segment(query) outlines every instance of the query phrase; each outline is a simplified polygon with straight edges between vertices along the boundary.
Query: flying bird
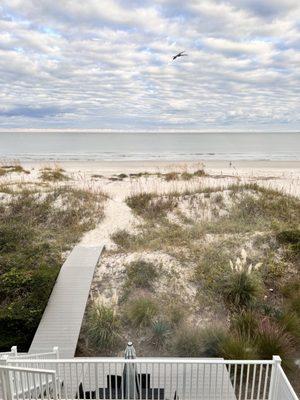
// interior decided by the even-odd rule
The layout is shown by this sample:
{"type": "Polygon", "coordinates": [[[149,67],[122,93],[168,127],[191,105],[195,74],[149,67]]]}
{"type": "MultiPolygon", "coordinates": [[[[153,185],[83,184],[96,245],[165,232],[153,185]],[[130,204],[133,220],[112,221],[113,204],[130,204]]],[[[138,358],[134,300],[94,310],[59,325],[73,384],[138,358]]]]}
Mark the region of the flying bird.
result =
{"type": "Polygon", "coordinates": [[[186,56],[188,55],[184,53],[186,52],[184,51],[183,51],[179,53],[174,56],[173,55],[173,60],[174,60],[179,57],[186,56]]]}

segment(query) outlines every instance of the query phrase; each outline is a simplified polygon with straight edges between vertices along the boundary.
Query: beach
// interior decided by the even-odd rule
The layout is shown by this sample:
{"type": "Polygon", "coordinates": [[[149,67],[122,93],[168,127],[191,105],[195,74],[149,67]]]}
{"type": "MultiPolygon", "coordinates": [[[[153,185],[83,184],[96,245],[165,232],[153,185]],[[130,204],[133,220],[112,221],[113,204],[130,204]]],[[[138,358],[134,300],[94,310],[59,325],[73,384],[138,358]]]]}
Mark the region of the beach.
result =
{"type": "MultiPolygon", "coordinates": [[[[289,255],[289,248],[277,238],[279,234],[298,227],[299,215],[300,181],[300,161],[249,161],[205,160],[196,162],[152,161],[66,161],[62,162],[36,161],[17,163],[2,159],[0,171],[1,198],[4,204],[12,199],[9,191],[20,192],[26,197],[27,190],[38,197],[36,207],[47,195],[52,196],[53,208],[46,208],[51,213],[60,211],[63,218],[66,206],[60,196],[68,192],[70,206],[75,199],[81,206],[65,216],[81,214],[82,224],[86,220],[85,213],[89,210],[91,220],[77,236],[76,243],[86,247],[104,245],[105,249],[95,272],[76,354],[80,356],[119,354],[118,342],[113,349],[99,349],[90,345],[88,340],[89,314],[95,307],[102,307],[113,312],[122,327],[119,332],[122,341],[133,340],[139,355],[151,356],[187,354],[180,349],[181,337],[194,329],[217,329],[228,330],[231,323],[231,309],[222,293],[227,277],[235,274],[233,268],[252,268],[261,268],[255,274],[255,279],[265,283],[259,283],[256,296],[262,307],[277,307],[282,299],[281,288],[290,280],[297,279],[297,260],[289,255]],[[167,336],[160,348],[152,343],[152,330],[155,324],[164,324],[175,337],[174,341],[167,336]],[[148,321],[146,326],[135,321],[140,306],[151,306],[155,314],[148,321]],[[135,284],[135,280],[146,267],[154,276],[135,284]],[[101,195],[99,210],[91,208],[94,200],[87,193],[101,195]],[[178,326],[184,322],[187,333],[182,333],[178,326]]],[[[71,249],[67,249],[62,256],[66,258],[71,249]]],[[[224,355],[231,358],[236,355],[228,353],[224,355]]],[[[33,220],[37,211],[33,208],[33,220]]],[[[50,228],[46,224],[45,233],[50,228]]]]}
{"type": "MultiPolygon", "coordinates": [[[[156,161],[151,160],[147,161],[67,161],[61,162],[37,161],[23,162],[22,167],[31,173],[27,174],[10,173],[0,178],[2,183],[8,183],[25,182],[34,184],[40,181],[40,172],[45,168],[62,168],[70,179],[67,184],[78,188],[82,188],[94,191],[101,190],[109,196],[105,206],[105,217],[101,224],[86,234],[82,240],[83,244],[92,246],[100,241],[104,242],[109,249],[111,245],[111,234],[121,229],[131,229],[134,219],[129,208],[125,203],[126,198],[134,194],[145,192],[162,194],[173,192],[183,192],[208,187],[214,188],[219,187],[224,187],[234,184],[256,183],[266,188],[278,190],[290,195],[300,197],[300,161],[255,161],[243,160],[230,162],[225,160],[190,162],[156,161]],[[191,174],[199,170],[205,170],[205,176],[198,177],[188,176],[184,179],[177,179],[166,180],[164,175],[174,172],[191,174]]],[[[54,184],[61,185],[61,181],[54,184]]],[[[2,161],[3,165],[8,162],[2,161]]]]}

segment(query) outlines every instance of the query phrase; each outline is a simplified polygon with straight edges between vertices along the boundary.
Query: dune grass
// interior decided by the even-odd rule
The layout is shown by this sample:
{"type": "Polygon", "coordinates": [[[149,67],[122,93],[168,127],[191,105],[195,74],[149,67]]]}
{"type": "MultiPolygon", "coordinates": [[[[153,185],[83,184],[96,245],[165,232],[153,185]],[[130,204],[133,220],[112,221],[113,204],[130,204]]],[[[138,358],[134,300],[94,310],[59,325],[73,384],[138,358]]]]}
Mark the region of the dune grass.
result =
{"type": "Polygon", "coordinates": [[[70,178],[65,172],[62,168],[58,167],[54,168],[49,168],[47,167],[42,169],[40,175],[40,179],[47,182],[55,182],[66,181],[70,180],[70,178]]]}
{"type": "Polygon", "coordinates": [[[46,191],[40,188],[34,190],[20,189],[14,191],[10,190],[9,195],[4,191],[4,199],[0,204],[0,272],[1,276],[0,285],[0,349],[6,349],[13,345],[17,345],[21,350],[27,350],[45,307],[66,252],[79,240],[83,232],[91,229],[103,216],[103,203],[105,199],[103,195],[75,189],[67,186],[52,189],[50,186],[46,191]]]}
{"type": "MultiPolygon", "coordinates": [[[[127,198],[126,203],[141,220],[138,232],[133,234],[124,230],[116,232],[112,238],[118,247],[118,251],[130,254],[132,252],[148,253],[160,251],[172,256],[192,271],[192,282],[198,289],[198,294],[191,306],[197,309],[197,302],[201,301],[201,306],[209,305],[216,310],[223,304],[228,313],[229,326],[223,326],[216,338],[208,340],[209,335],[201,329],[195,328],[184,315],[183,329],[166,321],[167,309],[163,298],[159,299],[161,306],[158,315],[152,316],[143,328],[143,335],[149,338],[155,352],[155,345],[163,349],[166,355],[199,356],[208,354],[229,358],[269,358],[274,351],[281,355],[286,366],[290,366],[299,338],[298,332],[300,305],[298,254],[300,217],[300,202],[297,198],[251,184],[244,185],[232,185],[226,188],[203,188],[191,192],[162,195],[155,193],[144,193],[127,198]],[[230,262],[240,257],[240,252],[244,247],[250,249],[249,265],[261,264],[258,270],[251,274],[246,271],[233,272],[230,267],[230,262]],[[191,217],[179,209],[184,200],[188,206],[200,210],[191,217]],[[155,319],[163,323],[157,325],[157,340],[151,341],[153,335],[152,324],[155,319]],[[202,217],[206,210],[214,210],[207,219],[202,217]],[[169,333],[164,336],[165,327],[169,333]]],[[[170,173],[165,179],[170,181],[178,179],[178,175],[170,173]]],[[[180,293],[174,293],[173,298],[179,305],[180,293]]],[[[131,308],[132,314],[139,314],[140,310],[131,308]]]]}
{"type": "Polygon", "coordinates": [[[0,177],[11,173],[19,173],[30,174],[30,171],[23,168],[21,165],[17,164],[13,164],[11,165],[4,165],[0,166],[0,177]]]}

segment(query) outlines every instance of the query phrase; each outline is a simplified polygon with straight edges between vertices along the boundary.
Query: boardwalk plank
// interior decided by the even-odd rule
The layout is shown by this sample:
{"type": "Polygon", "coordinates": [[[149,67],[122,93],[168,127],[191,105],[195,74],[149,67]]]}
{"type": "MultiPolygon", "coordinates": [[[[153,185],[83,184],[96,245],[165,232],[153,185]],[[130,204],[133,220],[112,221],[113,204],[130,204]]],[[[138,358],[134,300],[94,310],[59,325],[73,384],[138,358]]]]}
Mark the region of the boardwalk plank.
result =
{"type": "Polygon", "coordinates": [[[103,249],[103,245],[91,247],[76,246],[71,253],[63,265],[61,269],[45,310],[29,350],[31,354],[51,351],[54,346],[58,346],[61,358],[70,358],[74,357],[83,318],[95,268],[103,249]]]}

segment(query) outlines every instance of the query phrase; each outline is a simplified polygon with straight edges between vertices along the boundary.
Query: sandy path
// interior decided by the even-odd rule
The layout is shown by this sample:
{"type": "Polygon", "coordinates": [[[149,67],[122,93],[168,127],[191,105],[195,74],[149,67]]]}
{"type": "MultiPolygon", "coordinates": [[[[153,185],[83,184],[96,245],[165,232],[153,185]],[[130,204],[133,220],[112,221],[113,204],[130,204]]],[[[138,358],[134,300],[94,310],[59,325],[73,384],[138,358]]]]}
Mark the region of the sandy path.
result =
{"type": "Polygon", "coordinates": [[[114,245],[110,238],[111,235],[115,232],[122,229],[130,229],[133,225],[135,219],[130,209],[127,205],[122,199],[114,198],[110,198],[105,202],[104,215],[105,213],[104,219],[96,228],[86,233],[79,244],[89,246],[99,245],[97,244],[102,243],[106,246],[106,250],[112,248],[114,245]]]}

